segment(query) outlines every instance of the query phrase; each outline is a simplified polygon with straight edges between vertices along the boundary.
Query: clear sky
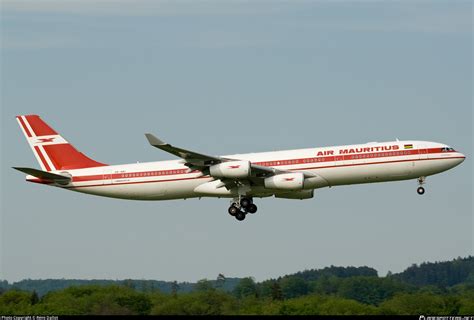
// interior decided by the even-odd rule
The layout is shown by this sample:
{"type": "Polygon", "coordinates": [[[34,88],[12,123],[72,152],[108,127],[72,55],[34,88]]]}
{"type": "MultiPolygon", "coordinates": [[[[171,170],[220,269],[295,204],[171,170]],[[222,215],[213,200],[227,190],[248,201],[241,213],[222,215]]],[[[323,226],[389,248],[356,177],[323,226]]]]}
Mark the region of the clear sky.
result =
{"type": "Polygon", "coordinates": [[[1,25],[1,182],[1,278],[14,281],[26,278],[95,278],[122,279],[126,278],[195,281],[203,278],[214,279],[220,273],[230,276],[254,276],[258,281],[306,269],[337,265],[372,266],[383,276],[390,270],[398,273],[413,263],[450,259],[473,254],[473,218],[472,9],[472,1],[298,1],[292,2],[212,1],[80,0],[2,0],[1,25]],[[417,181],[350,186],[316,190],[315,199],[300,201],[269,198],[257,201],[259,212],[240,223],[227,214],[228,199],[197,199],[156,202],[140,202],[96,197],[24,182],[23,174],[10,169],[14,166],[39,167],[14,119],[14,115],[37,113],[80,150],[99,161],[114,164],[174,159],[171,155],[149,146],[143,134],[150,131],[173,144],[208,154],[227,154],[406,139],[444,142],[467,155],[467,160],[456,169],[428,178],[424,197],[416,194],[417,181]]]}

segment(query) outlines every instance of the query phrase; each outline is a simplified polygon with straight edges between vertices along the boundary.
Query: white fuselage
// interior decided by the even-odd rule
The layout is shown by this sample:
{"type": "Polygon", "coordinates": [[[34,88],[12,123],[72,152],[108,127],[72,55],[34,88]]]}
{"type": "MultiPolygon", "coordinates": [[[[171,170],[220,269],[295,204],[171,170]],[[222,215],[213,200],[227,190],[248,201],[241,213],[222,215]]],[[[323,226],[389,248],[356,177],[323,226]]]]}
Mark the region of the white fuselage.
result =
{"type": "MultiPolygon", "coordinates": [[[[436,174],[457,166],[465,159],[464,155],[439,143],[420,141],[396,141],[381,143],[371,143],[356,145],[304,149],[283,151],[229,155],[223,157],[232,159],[247,160],[254,164],[290,171],[311,173],[316,175],[322,180],[315,188],[330,186],[378,182],[413,179],[436,174]]],[[[193,171],[184,165],[184,160],[164,161],[99,167],[71,170],[66,172],[73,177],[72,182],[66,185],[52,184],[56,186],[84,193],[116,198],[143,200],[157,200],[178,199],[207,196],[218,197],[233,197],[234,193],[224,188],[220,191],[209,193],[204,192],[198,187],[217,179],[198,171],[193,171]]],[[[247,196],[264,197],[279,193],[279,191],[266,189],[262,186],[254,186],[247,191],[247,196]]],[[[28,175],[27,180],[34,182],[39,182],[37,178],[28,175]]],[[[65,174],[65,170],[55,172],[65,174]]]]}

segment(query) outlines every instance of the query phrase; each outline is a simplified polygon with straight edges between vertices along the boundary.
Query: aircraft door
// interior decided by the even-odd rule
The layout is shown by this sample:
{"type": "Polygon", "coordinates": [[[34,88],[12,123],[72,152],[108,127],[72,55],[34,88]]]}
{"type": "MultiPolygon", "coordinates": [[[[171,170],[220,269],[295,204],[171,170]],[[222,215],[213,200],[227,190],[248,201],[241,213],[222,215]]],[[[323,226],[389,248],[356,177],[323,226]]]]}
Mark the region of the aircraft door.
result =
{"type": "Polygon", "coordinates": [[[103,185],[107,185],[112,184],[113,173],[111,169],[105,168],[103,171],[103,185]]]}
{"type": "Polygon", "coordinates": [[[425,166],[425,161],[415,161],[417,160],[421,160],[428,159],[428,150],[426,146],[424,145],[419,145],[417,155],[416,153],[411,155],[411,156],[414,160],[414,161],[409,163],[411,163],[411,171],[412,171],[416,168],[423,168],[424,164],[425,166]]]}
{"type": "Polygon", "coordinates": [[[428,150],[425,145],[420,145],[420,149],[418,151],[419,159],[428,159],[428,150]]]}

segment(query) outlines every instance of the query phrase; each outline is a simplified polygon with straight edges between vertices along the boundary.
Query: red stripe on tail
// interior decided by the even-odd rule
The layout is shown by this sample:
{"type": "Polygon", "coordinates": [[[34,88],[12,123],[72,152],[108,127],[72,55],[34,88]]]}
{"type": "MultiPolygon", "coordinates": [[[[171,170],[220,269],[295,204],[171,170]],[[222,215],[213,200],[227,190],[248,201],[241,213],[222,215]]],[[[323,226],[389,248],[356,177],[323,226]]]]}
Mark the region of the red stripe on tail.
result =
{"type": "Polygon", "coordinates": [[[105,166],[107,165],[93,160],[86,156],[82,153],[78,151],[70,144],[57,144],[55,145],[43,145],[43,147],[51,161],[58,170],[76,169],[94,167],[105,166]]]}
{"type": "Polygon", "coordinates": [[[16,118],[18,119],[23,129],[26,133],[28,137],[32,137],[32,135],[28,128],[25,124],[21,116],[17,116],[16,118]]]}
{"type": "Polygon", "coordinates": [[[44,156],[38,146],[34,146],[34,148],[39,157],[40,157],[41,161],[46,169],[47,171],[51,171],[51,169],[46,160],[44,156]]]}
{"type": "Polygon", "coordinates": [[[43,167],[48,171],[55,170],[62,170],[88,168],[91,167],[107,166],[107,165],[93,160],[77,150],[63,139],[56,139],[56,137],[42,138],[40,136],[59,136],[59,134],[47,124],[37,115],[27,115],[23,116],[17,116],[21,125],[28,137],[35,135],[39,137],[34,141],[29,138],[29,143],[37,154],[43,167]],[[53,144],[57,141],[62,141],[63,143],[53,144]],[[54,165],[54,169],[50,167],[54,165]],[[38,147],[39,144],[42,148],[38,147]]]}
{"type": "Polygon", "coordinates": [[[42,120],[40,118],[38,115],[26,115],[25,118],[29,124],[36,136],[55,135],[58,133],[54,130],[42,120]]]}

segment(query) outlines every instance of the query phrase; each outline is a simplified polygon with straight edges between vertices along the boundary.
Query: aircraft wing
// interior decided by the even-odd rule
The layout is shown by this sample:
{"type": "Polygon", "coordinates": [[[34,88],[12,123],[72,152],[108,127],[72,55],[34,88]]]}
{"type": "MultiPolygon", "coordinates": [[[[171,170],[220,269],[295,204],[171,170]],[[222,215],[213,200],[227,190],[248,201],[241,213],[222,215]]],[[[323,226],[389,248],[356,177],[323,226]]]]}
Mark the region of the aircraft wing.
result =
{"type": "Polygon", "coordinates": [[[193,169],[198,169],[205,168],[211,165],[217,164],[226,160],[218,157],[206,155],[192,151],[176,147],[164,142],[153,135],[149,133],[145,134],[145,135],[151,145],[162,150],[172,154],[185,160],[186,161],[185,165],[193,169]]]}
{"type": "MultiPolygon", "coordinates": [[[[164,142],[153,135],[154,134],[147,133],[145,135],[151,145],[162,150],[170,153],[185,160],[187,162],[184,164],[192,169],[197,169],[203,171],[208,175],[208,167],[222,162],[239,160],[241,159],[232,159],[214,156],[211,156],[180,148],[164,142]]],[[[252,177],[248,179],[257,183],[256,179],[266,178],[278,174],[292,172],[279,169],[273,167],[269,167],[251,164],[252,177]]],[[[305,177],[314,177],[313,173],[304,173],[305,177]]]]}

